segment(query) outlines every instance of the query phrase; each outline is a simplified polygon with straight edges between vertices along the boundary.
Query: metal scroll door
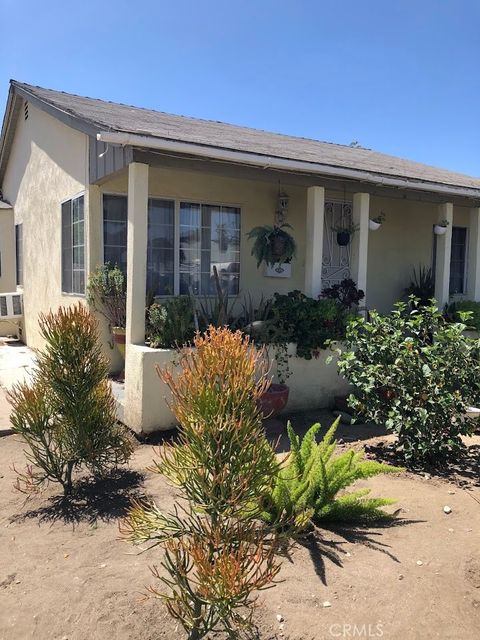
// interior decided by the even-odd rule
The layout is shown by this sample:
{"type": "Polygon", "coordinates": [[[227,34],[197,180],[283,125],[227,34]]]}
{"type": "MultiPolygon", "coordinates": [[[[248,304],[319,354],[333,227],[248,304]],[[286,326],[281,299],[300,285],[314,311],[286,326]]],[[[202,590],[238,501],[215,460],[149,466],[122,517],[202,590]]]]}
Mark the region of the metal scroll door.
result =
{"type": "Polygon", "coordinates": [[[331,228],[341,226],[345,224],[348,225],[352,218],[352,205],[349,203],[330,201],[325,202],[324,227],[322,272],[322,290],[340,282],[344,279],[351,277],[351,268],[350,266],[351,254],[350,242],[347,246],[339,246],[336,239],[337,233],[331,228]]]}

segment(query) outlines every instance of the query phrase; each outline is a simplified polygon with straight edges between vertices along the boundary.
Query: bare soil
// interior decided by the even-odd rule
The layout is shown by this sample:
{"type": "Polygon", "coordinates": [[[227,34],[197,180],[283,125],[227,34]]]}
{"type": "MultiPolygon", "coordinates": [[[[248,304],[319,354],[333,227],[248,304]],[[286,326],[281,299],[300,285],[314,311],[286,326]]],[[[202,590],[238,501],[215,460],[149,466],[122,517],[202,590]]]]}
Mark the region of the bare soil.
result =
{"type": "MultiPolygon", "coordinates": [[[[469,439],[471,454],[462,465],[444,477],[411,473],[372,479],[361,484],[372,488],[373,494],[397,498],[398,521],[389,526],[371,528],[353,527],[321,530],[304,545],[297,545],[289,559],[285,559],[280,576],[281,582],[273,589],[260,593],[257,612],[258,639],[322,640],[331,638],[444,639],[478,640],[480,625],[480,497],[478,462],[480,437],[469,439]],[[448,516],[443,509],[446,504],[453,510],[448,516]]],[[[6,435],[0,439],[0,639],[79,640],[129,639],[144,640],[185,638],[159,601],[143,598],[145,586],[154,582],[148,567],[159,562],[161,552],[154,550],[141,554],[119,539],[118,526],[133,496],[152,495],[162,508],[169,509],[173,503],[173,491],[162,478],[146,470],[154,455],[151,444],[139,445],[130,465],[105,482],[85,482],[74,502],[60,500],[57,487],[51,485],[45,493],[24,503],[24,496],[12,490],[15,474],[11,466],[23,467],[23,446],[16,436],[6,435]]],[[[388,439],[378,437],[362,441],[375,454],[388,439]]],[[[0,431],[7,428],[5,404],[0,389],[0,431]]],[[[346,438],[356,433],[352,427],[343,432],[346,438]]]]}

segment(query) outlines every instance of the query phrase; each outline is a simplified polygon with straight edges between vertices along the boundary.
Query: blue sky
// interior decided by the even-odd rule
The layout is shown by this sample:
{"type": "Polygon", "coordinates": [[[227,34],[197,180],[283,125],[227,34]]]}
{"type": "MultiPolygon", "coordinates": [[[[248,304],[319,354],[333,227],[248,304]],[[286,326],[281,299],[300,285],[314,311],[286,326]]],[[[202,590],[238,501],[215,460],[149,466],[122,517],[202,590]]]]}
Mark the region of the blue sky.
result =
{"type": "Polygon", "coordinates": [[[1,29],[0,44],[0,98],[4,105],[10,78],[61,90],[177,113],[347,144],[357,139],[362,146],[469,174],[480,176],[480,0],[259,0],[225,1],[197,0],[132,0],[64,2],[29,0],[0,0],[1,29]]]}

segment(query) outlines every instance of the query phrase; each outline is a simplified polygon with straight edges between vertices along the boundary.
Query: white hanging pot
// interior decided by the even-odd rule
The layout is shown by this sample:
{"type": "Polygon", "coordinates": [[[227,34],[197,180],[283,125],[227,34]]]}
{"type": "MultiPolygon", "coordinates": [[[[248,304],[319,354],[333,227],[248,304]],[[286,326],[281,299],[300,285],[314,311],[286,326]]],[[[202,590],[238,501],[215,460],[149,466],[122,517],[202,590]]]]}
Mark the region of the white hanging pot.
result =
{"type": "Polygon", "coordinates": [[[434,233],[437,235],[444,235],[446,232],[447,228],[448,227],[437,224],[435,225],[434,226],[434,233]]]}
{"type": "Polygon", "coordinates": [[[369,229],[372,231],[376,231],[382,226],[381,223],[375,221],[371,219],[369,219],[369,229]]]}

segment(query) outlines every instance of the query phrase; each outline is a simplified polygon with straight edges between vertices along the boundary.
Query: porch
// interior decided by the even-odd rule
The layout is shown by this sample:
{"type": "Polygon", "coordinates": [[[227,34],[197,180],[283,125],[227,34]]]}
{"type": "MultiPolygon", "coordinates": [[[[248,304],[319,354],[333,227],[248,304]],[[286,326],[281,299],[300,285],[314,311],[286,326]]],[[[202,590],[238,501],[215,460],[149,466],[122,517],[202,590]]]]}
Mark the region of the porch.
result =
{"type": "MultiPolygon", "coordinates": [[[[145,345],[145,299],[148,283],[152,284],[152,225],[150,221],[153,201],[167,203],[171,212],[171,246],[163,248],[163,282],[171,282],[171,291],[155,291],[161,295],[187,294],[186,283],[199,295],[207,295],[213,263],[223,270],[232,296],[249,293],[255,302],[262,297],[297,289],[316,299],[323,288],[350,276],[365,293],[364,305],[387,313],[408,286],[412,270],[420,264],[430,266],[435,258],[435,296],[441,307],[451,299],[452,256],[457,290],[452,295],[480,301],[480,209],[464,198],[454,197],[446,203],[444,194],[376,187],[357,181],[333,181],[268,170],[218,167],[206,162],[169,162],[163,157],[140,156],[127,167],[89,186],[89,269],[108,259],[106,248],[106,200],[111,195],[125,198],[126,244],[122,249],[127,273],[127,302],[125,388],[119,399],[124,422],[138,433],[171,428],[174,420],[166,403],[168,391],[157,376],[155,366],[173,364],[174,352],[167,349],[153,349],[145,345]],[[287,220],[292,226],[298,249],[289,277],[275,277],[261,266],[258,270],[245,234],[254,226],[273,223],[280,183],[289,196],[287,220]],[[237,239],[222,251],[218,234],[221,216],[206,229],[199,223],[196,235],[209,234],[206,246],[200,240],[193,260],[185,260],[185,253],[192,250],[181,240],[187,208],[195,207],[201,218],[203,206],[212,211],[238,211],[239,223],[234,229],[237,239]],[[347,247],[339,247],[332,227],[347,214],[358,228],[347,247]],[[384,211],[387,218],[379,231],[369,231],[369,220],[384,211]],[[464,228],[463,245],[452,250],[452,231],[464,228]],[[435,223],[448,221],[445,234],[434,236],[433,229],[435,223]],[[203,268],[205,255],[209,250],[208,269],[203,268]],[[215,257],[210,248],[216,242],[215,257]],[[461,284],[458,275],[463,268],[461,284]]],[[[337,374],[335,364],[326,365],[326,353],[310,360],[294,357],[290,359],[291,369],[289,411],[314,409],[329,406],[334,395],[346,392],[348,386],[337,374]]]]}

